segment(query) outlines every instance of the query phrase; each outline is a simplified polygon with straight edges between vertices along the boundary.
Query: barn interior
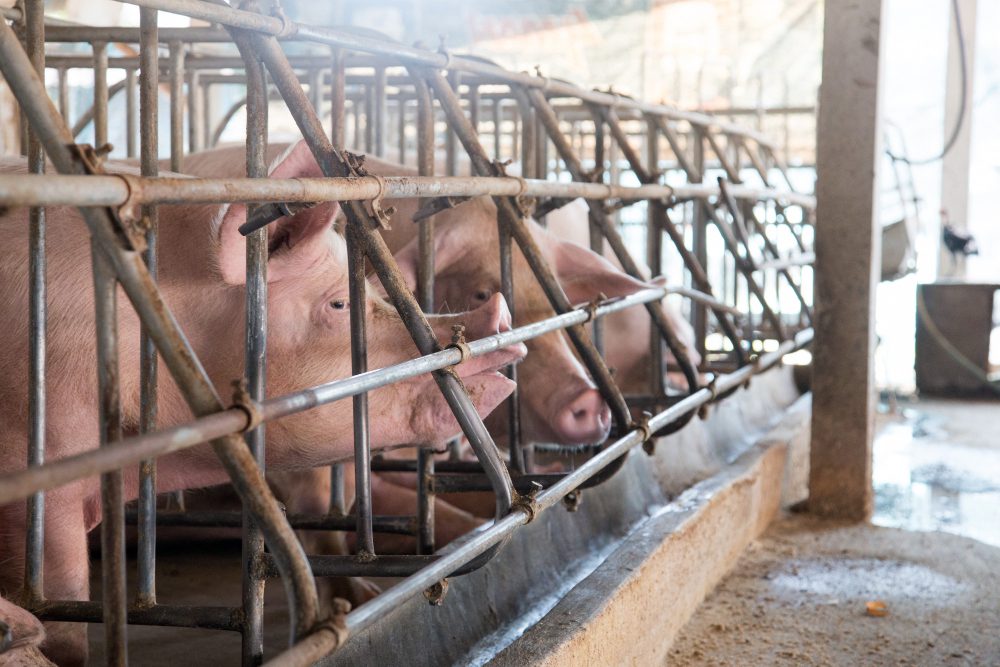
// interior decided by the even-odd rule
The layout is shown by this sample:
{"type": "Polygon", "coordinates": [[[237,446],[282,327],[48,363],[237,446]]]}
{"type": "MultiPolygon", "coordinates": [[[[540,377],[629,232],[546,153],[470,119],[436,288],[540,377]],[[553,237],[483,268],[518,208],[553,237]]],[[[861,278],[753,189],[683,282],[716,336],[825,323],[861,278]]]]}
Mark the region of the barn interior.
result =
{"type": "Polygon", "coordinates": [[[0,0],[0,312],[8,333],[0,364],[0,665],[834,665],[1000,665],[1000,239],[991,208],[998,181],[999,47],[988,39],[1000,4],[970,0],[700,0],[376,0],[368,3],[249,0],[0,0]]]}

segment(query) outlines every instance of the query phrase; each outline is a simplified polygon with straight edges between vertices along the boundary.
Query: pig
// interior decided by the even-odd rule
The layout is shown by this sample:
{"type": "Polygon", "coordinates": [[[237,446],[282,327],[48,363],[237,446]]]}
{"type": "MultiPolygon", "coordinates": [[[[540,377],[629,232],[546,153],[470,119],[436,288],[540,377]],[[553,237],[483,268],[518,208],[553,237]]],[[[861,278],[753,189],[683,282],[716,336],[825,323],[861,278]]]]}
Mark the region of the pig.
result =
{"type": "MultiPolygon", "coordinates": [[[[338,204],[327,203],[278,221],[269,227],[268,300],[269,339],[267,393],[273,396],[350,375],[349,311],[345,240],[331,229],[338,204]]],[[[233,325],[244,320],[245,242],[236,229],[246,219],[243,205],[162,206],[160,222],[160,290],[215,385],[221,389],[243,374],[243,326],[233,325]]],[[[56,459],[84,451],[98,435],[93,300],[86,229],[76,208],[50,206],[48,247],[49,285],[47,458],[56,459]]],[[[27,210],[15,209],[0,217],[0,229],[9,246],[0,259],[0,317],[11,335],[0,353],[0,431],[6,435],[0,472],[22,469],[27,442],[27,235],[27,210]]],[[[46,513],[45,594],[49,599],[88,599],[88,559],[85,534],[100,521],[99,483],[91,477],[48,492],[46,513]]],[[[431,377],[425,375],[370,392],[371,440],[374,449],[444,441],[461,430],[431,377]]],[[[267,425],[267,465],[274,470],[311,468],[351,457],[353,437],[350,401],[341,401],[267,425]]],[[[525,346],[514,344],[456,367],[480,415],[486,415],[511,393],[514,385],[497,370],[522,359],[525,346]]],[[[365,298],[370,366],[386,366],[416,357],[417,351],[394,309],[369,289],[365,298]]],[[[157,482],[159,492],[221,484],[228,477],[209,446],[199,446],[159,458],[157,482]]],[[[139,320],[125,298],[119,297],[121,401],[125,433],[135,433],[139,414],[139,320]]],[[[0,593],[17,591],[23,576],[25,508],[22,502],[0,507],[0,593]]],[[[471,339],[510,329],[510,315],[502,298],[496,296],[474,311],[429,319],[443,342],[450,341],[452,325],[463,323],[471,339]]],[[[56,622],[47,626],[46,654],[60,664],[82,664],[86,659],[86,625],[56,622]]],[[[160,370],[159,424],[166,426],[190,420],[191,413],[165,367],[160,370]]],[[[271,175],[282,178],[297,176],[298,163],[285,157],[271,166],[271,175]]],[[[0,161],[0,173],[27,174],[23,159],[0,161]]],[[[137,495],[137,469],[124,469],[126,498],[137,495]]],[[[130,171],[111,163],[108,171],[130,171]]]]}
{"type": "Polygon", "coordinates": [[[7,667],[53,667],[53,663],[44,656],[39,648],[45,636],[43,625],[35,616],[7,600],[0,598],[0,621],[3,625],[0,629],[0,642],[2,642],[4,633],[9,631],[10,643],[6,650],[0,652],[0,665],[7,667]]]}

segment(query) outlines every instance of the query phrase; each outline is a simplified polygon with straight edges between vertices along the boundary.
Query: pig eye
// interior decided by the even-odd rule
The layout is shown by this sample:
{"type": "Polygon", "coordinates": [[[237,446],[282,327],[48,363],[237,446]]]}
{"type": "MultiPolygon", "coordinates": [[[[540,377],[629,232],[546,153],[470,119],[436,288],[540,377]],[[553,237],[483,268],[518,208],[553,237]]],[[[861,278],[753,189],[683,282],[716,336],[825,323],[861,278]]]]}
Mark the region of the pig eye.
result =
{"type": "Polygon", "coordinates": [[[348,309],[350,304],[349,301],[341,300],[335,300],[330,302],[330,307],[336,310],[344,310],[348,309]]]}
{"type": "Polygon", "coordinates": [[[492,295],[492,291],[484,289],[478,291],[474,294],[474,298],[478,301],[484,302],[488,300],[492,295]]]}

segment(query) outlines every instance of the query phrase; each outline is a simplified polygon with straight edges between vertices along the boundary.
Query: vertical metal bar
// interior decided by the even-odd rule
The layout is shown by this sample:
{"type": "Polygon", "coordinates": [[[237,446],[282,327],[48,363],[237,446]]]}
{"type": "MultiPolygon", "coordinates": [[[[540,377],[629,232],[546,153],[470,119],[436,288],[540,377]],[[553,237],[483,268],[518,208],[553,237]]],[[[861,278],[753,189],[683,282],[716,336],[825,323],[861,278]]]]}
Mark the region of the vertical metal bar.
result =
{"type": "Polygon", "coordinates": [[[188,152],[192,153],[201,150],[202,146],[201,142],[202,132],[201,124],[203,119],[201,108],[203,104],[201,95],[200,74],[197,70],[192,69],[187,72],[188,142],[188,152]]]}
{"type": "MultiPolygon", "coordinates": [[[[605,177],[605,125],[599,114],[594,113],[594,169],[595,181],[604,183],[605,177]]],[[[590,248],[599,255],[604,256],[604,237],[599,225],[588,216],[588,223],[590,248]]],[[[592,334],[595,348],[604,356],[604,323],[602,318],[596,318],[592,323],[592,334]]]]}
{"type": "Polygon", "coordinates": [[[400,96],[398,100],[397,107],[398,135],[398,164],[406,164],[407,147],[406,136],[407,123],[406,104],[406,99],[400,96]]]}
{"type": "MultiPolygon", "coordinates": [[[[101,552],[104,632],[106,664],[120,666],[127,665],[126,629],[127,611],[125,568],[123,476],[120,469],[101,475],[101,552]]],[[[99,243],[95,240],[92,245],[94,290],[96,319],[100,433],[101,447],[121,440],[121,422],[119,384],[117,313],[117,285],[113,271],[99,243]]]]}
{"type": "MultiPolygon", "coordinates": [[[[508,418],[508,445],[512,464],[515,470],[523,474],[527,472],[526,459],[520,434],[520,411],[519,392],[516,384],[517,378],[517,370],[515,365],[510,365],[504,371],[508,378],[515,382],[515,389],[507,400],[508,418]]],[[[507,225],[498,217],[497,223],[499,240],[501,292],[508,305],[510,311],[512,327],[516,321],[512,259],[513,242],[511,232],[507,225]]]]}
{"type": "MultiPolygon", "coordinates": [[[[446,168],[446,175],[453,176],[457,174],[457,144],[456,137],[449,124],[446,124],[445,134],[446,168]]],[[[461,73],[456,70],[448,71],[448,81],[452,89],[457,93],[461,84],[461,73]]]]}
{"type": "Polygon", "coordinates": [[[526,97],[522,94],[517,94],[516,99],[519,112],[514,118],[520,118],[521,140],[520,158],[522,170],[522,177],[527,178],[537,178],[535,153],[537,146],[536,137],[537,139],[536,125],[532,108],[526,97]]]}
{"type": "Polygon", "coordinates": [[[68,78],[68,74],[67,69],[62,67],[57,70],[58,80],[58,98],[59,112],[67,123],[69,123],[70,104],[68,78]]]}
{"type": "MultiPolygon", "coordinates": [[[[375,557],[372,523],[371,470],[371,455],[368,418],[368,398],[367,391],[352,397],[355,462],[355,489],[356,493],[355,510],[357,521],[357,554],[360,561],[375,557]]],[[[352,374],[357,375],[367,371],[366,305],[365,257],[354,226],[348,226],[347,231],[350,304],[351,352],[352,374]]]]}
{"type": "MultiPolygon", "coordinates": [[[[420,447],[417,454],[418,483],[417,518],[418,522],[417,551],[421,554],[433,553],[435,546],[435,523],[433,478],[435,467],[434,454],[429,448],[420,447]]],[[[434,109],[432,97],[425,81],[418,77],[412,77],[417,107],[417,151],[418,173],[422,176],[433,176],[435,169],[434,109]]],[[[434,269],[435,265],[434,218],[429,217],[420,221],[418,235],[417,299],[422,310],[428,313],[434,312],[434,269]]]]}
{"type": "Polygon", "coordinates": [[[92,43],[93,55],[94,77],[94,115],[93,119],[94,127],[94,143],[97,148],[105,146],[108,142],[107,134],[108,128],[108,93],[107,78],[108,60],[106,43],[100,42],[92,43]]]}
{"type": "Polygon", "coordinates": [[[307,74],[309,89],[311,103],[316,111],[317,115],[322,116],[323,93],[322,88],[323,70],[318,67],[310,67],[307,74]]]}
{"type": "MultiPolygon", "coordinates": [[[[155,9],[140,8],[140,67],[139,78],[140,168],[143,176],[157,176],[159,171],[158,154],[158,108],[159,98],[158,13],[155,9]]],[[[156,459],[150,459],[140,463],[139,470],[137,580],[137,602],[139,606],[150,606],[156,603],[155,573],[156,541],[156,459]]],[[[147,433],[156,429],[158,406],[157,386],[158,376],[158,361],[155,344],[144,326],[140,336],[140,432],[147,433]]],[[[141,209],[146,229],[146,249],[143,257],[151,279],[156,280],[158,269],[157,251],[158,245],[158,211],[156,206],[148,205],[141,209]]]]}
{"type": "MultiPolygon", "coordinates": [[[[693,213],[692,232],[692,247],[695,258],[702,267],[707,266],[707,218],[704,206],[695,204],[693,213]]],[[[705,161],[704,139],[700,127],[691,125],[692,156],[690,169],[686,169],[687,177],[689,182],[704,183],[705,161]]],[[[704,359],[706,355],[705,347],[708,330],[707,308],[704,304],[696,302],[693,306],[694,319],[692,323],[695,335],[696,348],[700,356],[704,359]]],[[[664,133],[670,138],[672,133],[664,133]]],[[[677,156],[684,155],[682,150],[677,156]]]]}
{"type": "MultiPolygon", "coordinates": [[[[647,256],[646,261],[652,276],[659,276],[662,272],[662,228],[671,222],[667,219],[666,209],[661,199],[650,199],[647,203],[647,256]]],[[[665,359],[663,352],[663,342],[655,326],[650,328],[650,367],[652,371],[650,381],[650,389],[654,396],[664,395],[665,359]]],[[[659,152],[658,129],[653,121],[647,121],[646,126],[647,169],[651,180],[659,181],[659,152]]]]}
{"type": "Polygon", "coordinates": [[[377,157],[383,157],[385,153],[386,99],[386,69],[383,67],[376,67],[374,75],[374,98],[373,102],[374,122],[374,152],[377,157]]]}
{"type": "MultiPolygon", "coordinates": [[[[268,233],[266,227],[246,236],[245,351],[245,375],[248,394],[252,400],[261,401],[266,397],[267,293],[268,233]]],[[[242,636],[242,666],[260,665],[263,660],[263,610],[266,579],[261,576],[258,564],[264,553],[263,536],[246,506],[243,510],[242,553],[242,605],[244,616],[242,636]]],[[[264,68],[252,51],[239,46],[247,77],[246,163],[248,178],[267,178],[268,90],[264,68]]],[[[262,424],[245,435],[247,444],[262,472],[265,464],[265,426],[262,424]]],[[[248,217],[253,211],[254,206],[247,206],[248,217]]]]}
{"type": "Polygon", "coordinates": [[[491,108],[493,129],[494,151],[494,159],[501,160],[502,144],[502,136],[501,132],[502,118],[502,99],[499,97],[495,97],[491,108]]]}
{"type": "MultiPolygon", "coordinates": [[[[47,292],[45,243],[46,229],[45,208],[34,207],[29,210],[29,328],[28,446],[27,466],[43,465],[45,459],[46,387],[47,292]]],[[[39,491],[27,498],[27,527],[25,551],[24,591],[31,601],[43,600],[45,502],[44,493],[39,491]]],[[[28,0],[24,5],[25,38],[28,56],[39,75],[44,76],[44,6],[42,0],[28,0]]],[[[39,174],[45,173],[45,155],[38,137],[29,128],[28,141],[28,154],[29,172],[39,174]]],[[[60,100],[64,102],[65,70],[60,69],[60,100]]]]}
{"type": "Polygon", "coordinates": [[[374,153],[375,110],[374,87],[372,84],[362,87],[365,113],[365,152],[369,154],[374,153]]]}
{"type": "Polygon", "coordinates": [[[170,163],[172,171],[180,172],[183,155],[183,114],[184,106],[183,102],[184,72],[184,43],[172,40],[169,45],[170,119],[170,163]]]}
{"type": "Polygon", "coordinates": [[[137,151],[137,138],[138,116],[137,93],[137,75],[136,70],[129,67],[126,71],[126,85],[125,89],[126,109],[126,153],[127,157],[132,158],[136,157],[137,151]]]}
{"type": "Polygon", "coordinates": [[[200,116],[201,130],[199,134],[199,145],[202,150],[210,148],[209,143],[211,139],[212,123],[212,106],[211,93],[212,91],[210,82],[202,82],[198,87],[198,94],[200,102],[200,116]]]}
{"type": "Polygon", "coordinates": [[[331,65],[331,141],[335,147],[342,148],[345,144],[345,122],[346,88],[344,54],[342,49],[332,48],[331,65]]]}

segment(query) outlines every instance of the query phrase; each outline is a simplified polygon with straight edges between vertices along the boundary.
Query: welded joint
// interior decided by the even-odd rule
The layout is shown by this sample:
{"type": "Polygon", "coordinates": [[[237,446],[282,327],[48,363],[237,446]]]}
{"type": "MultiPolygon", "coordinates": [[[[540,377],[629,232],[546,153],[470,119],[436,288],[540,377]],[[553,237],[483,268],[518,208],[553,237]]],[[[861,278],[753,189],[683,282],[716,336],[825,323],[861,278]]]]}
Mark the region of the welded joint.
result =
{"type": "Polygon", "coordinates": [[[596,319],[597,315],[597,311],[603,302],[607,301],[608,297],[602,292],[593,299],[582,307],[581,309],[587,311],[587,318],[583,323],[589,323],[596,319]]]}
{"type": "Polygon", "coordinates": [[[517,181],[519,186],[518,192],[513,197],[516,208],[523,218],[529,218],[534,214],[537,203],[536,197],[526,195],[528,184],[525,178],[519,175],[511,175],[507,174],[507,168],[513,161],[509,159],[505,160],[492,160],[496,175],[501,177],[513,179],[517,181]]]}
{"type": "Polygon", "coordinates": [[[280,20],[282,24],[280,30],[274,37],[279,38],[286,38],[293,35],[297,32],[297,27],[294,21],[289,18],[281,5],[280,0],[271,0],[271,6],[269,10],[269,15],[280,20]]]}
{"type": "Polygon", "coordinates": [[[352,606],[350,602],[343,598],[335,597],[332,602],[332,612],[329,618],[317,624],[309,634],[317,634],[321,632],[330,632],[334,637],[334,643],[330,648],[331,653],[346,642],[350,633],[347,624],[347,616],[351,610],[352,606]]]}
{"type": "Polygon", "coordinates": [[[449,583],[446,578],[435,583],[423,591],[423,595],[431,606],[442,606],[445,598],[449,589],[449,583]]]}
{"type": "Polygon", "coordinates": [[[130,174],[114,174],[124,183],[127,190],[127,195],[125,201],[118,207],[117,212],[118,217],[123,223],[132,224],[140,223],[143,219],[141,212],[141,200],[142,182],[136,177],[130,174]]]}
{"type": "Polygon", "coordinates": [[[245,377],[231,382],[233,388],[232,401],[230,408],[235,408],[240,410],[246,414],[247,418],[247,422],[242,431],[244,433],[250,432],[258,427],[263,421],[263,416],[257,403],[250,396],[245,377]]]}
{"type": "MultiPolygon", "coordinates": [[[[113,145],[109,143],[95,149],[91,144],[82,144],[76,143],[68,146],[71,158],[82,166],[84,173],[91,175],[106,175],[102,166],[107,156],[113,149],[113,145]]],[[[134,215],[123,218],[113,214],[112,220],[115,224],[116,234],[123,243],[126,249],[139,253],[144,252],[146,248],[146,230],[141,224],[137,224],[134,215]]],[[[139,188],[126,180],[129,191],[127,205],[139,188]]]]}
{"type": "Polygon", "coordinates": [[[452,64],[453,57],[451,52],[445,47],[446,41],[445,35],[441,34],[439,37],[439,42],[437,52],[445,57],[445,63],[439,68],[443,70],[449,70],[452,64]]]}
{"type": "Polygon", "coordinates": [[[703,421],[707,419],[709,415],[709,411],[711,404],[717,400],[718,396],[718,392],[717,381],[719,376],[714,373],[712,379],[703,387],[710,391],[710,396],[709,400],[700,406],[698,411],[699,417],[703,421]]]}
{"type": "Polygon", "coordinates": [[[370,213],[375,218],[382,229],[387,230],[391,229],[390,225],[391,217],[396,211],[395,206],[390,206],[383,208],[382,202],[385,195],[386,187],[385,178],[379,174],[369,173],[364,174],[371,178],[375,179],[378,185],[378,190],[375,196],[369,201],[370,213]]]}
{"type": "Polygon", "coordinates": [[[521,510],[527,517],[526,524],[533,521],[538,511],[538,507],[536,499],[538,494],[543,488],[539,482],[533,481],[531,490],[522,494],[515,491],[515,496],[511,506],[511,510],[521,510]]]}
{"type": "Polygon", "coordinates": [[[643,451],[648,455],[652,456],[655,452],[655,440],[652,439],[652,432],[648,422],[653,415],[647,411],[643,411],[642,415],[631,423],[629,429],[640,432],[643,451]]]}
{"type": "Polygon", "coordinates": [[[460,352],[460,360],[447,368],[452,368],[457,365],[463,363],[472,357],[471,349],[468,344],[465,337],[465,324],[456,324],[452,326],[452,338],[451,343],[446,346],[445,349],[454,349],[460,352]]]}

